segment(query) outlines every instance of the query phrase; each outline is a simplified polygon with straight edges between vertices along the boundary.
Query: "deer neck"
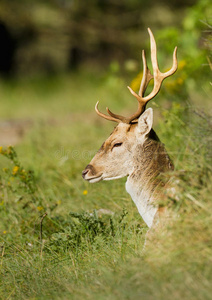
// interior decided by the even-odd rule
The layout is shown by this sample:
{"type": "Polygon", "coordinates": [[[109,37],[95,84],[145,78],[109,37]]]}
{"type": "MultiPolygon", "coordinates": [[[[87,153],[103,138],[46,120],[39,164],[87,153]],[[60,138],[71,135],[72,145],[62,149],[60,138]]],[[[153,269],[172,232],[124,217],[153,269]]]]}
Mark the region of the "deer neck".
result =
{"type": "Polygon", "coordinates": [[[160,187],[165,184],[163,183],[159,175],[164,172],[173,169],[173,166],[169,157],[163,145],[159,140],[156,135],[154,131],[152,131],[149,138],[145,141],[143,145],[138,145],[136,148],[135,155],[133,158],[134,162],[133,170],[129,175],[127,179],[126,186],[126,190],[130,195],[134,202],[140,214],[149,228],[152,226],[154,218],[158,210],[158,206],[155,202],[158,198],[161,189],[160,187]],[[152,140],[151,135],[153,138],[152,140]]]}

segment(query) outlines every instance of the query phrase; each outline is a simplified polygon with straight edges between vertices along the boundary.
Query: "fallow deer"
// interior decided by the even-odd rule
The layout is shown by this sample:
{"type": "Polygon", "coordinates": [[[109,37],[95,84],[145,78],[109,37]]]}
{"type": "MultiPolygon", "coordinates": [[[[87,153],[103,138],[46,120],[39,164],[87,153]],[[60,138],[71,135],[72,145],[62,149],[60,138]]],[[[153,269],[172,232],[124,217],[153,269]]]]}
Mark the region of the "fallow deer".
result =
{"type": "Polygon", "coordinates": [[[148,27],[150,37],[151,53],[151,58],[153,70],[153,76],[147,66],[144,49],[142,52],[143,68],[143,75],[138,95],[129,87],[131,94],[138,100],[138,109],[132,116],[126,117],[112,113],[107,107],[108,116],[99,111],[97,102],[95,108],[98,115],[108,120],[113,121],[118,123],[112,133],[106,140],[82,173],[83,178],[91,183],[98,182],[102,180],[109,180],[121,178],[127,176],[126,186],[126,190],[130,195],[136,205],[139,212],[148,227],[152,226],[154,218],[159,210],[157,203],[160,187],[165,186],[161,176],[164,172],[173,170],[173,164],[166,151],[164,146],[160,141],[152,127],[153,121],[153,111],[151,107],[145,110],[147,103],[157,95],[160,89],[163,80],[176,72],[177,68],[177,59],[176,55],[177,47],[175,47],[173,54],[173,64],[170,70],[164,73],[160,72],[157,60],[157,52],[156,43],[153,34],[148,27]],[[151,79],[154,79],[154,85],[152,90],[149,95],[144,96],[146,89],[151,79]]]}

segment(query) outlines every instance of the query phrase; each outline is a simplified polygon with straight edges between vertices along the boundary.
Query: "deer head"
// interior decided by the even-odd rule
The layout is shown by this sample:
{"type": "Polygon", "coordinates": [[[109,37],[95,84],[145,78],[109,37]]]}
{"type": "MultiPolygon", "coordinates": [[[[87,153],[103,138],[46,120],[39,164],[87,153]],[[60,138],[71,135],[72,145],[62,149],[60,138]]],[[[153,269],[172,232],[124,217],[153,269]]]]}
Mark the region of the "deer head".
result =
{"type": "Polygon", "coordinates": [[[131,185],[126,187],[135,202],[135,194],[140,196],[145,189],[145,195],[151,198],[151,193],[154,193],[155,186],[159,183],[155,179],[160,173],[173,168],[172,164],[163,145],[159,140],[156,134],[152,128],[153,120],[153,111],[150,107],[146,110],[147,103],[157,95],[164,79],[174,74],[177,69],[177,60],[176,56],[177,46],[174,50],[173,55],[173,64],[171,69],[164,73],[160,72],[157,60],[157,51],[155,39],[150,29],[147,28],[150,36],[151,54],[151,58],[153,70],[153,76],[147,66],[144,49],[142,52],[143,68],[143,75],[138,95],[129,86],[128,88],[133,96],[138,100],[138,109],[132,116],[126,117],[112,113],[107,107],[108,116],[98,110],[98,101],[95,108],[98,115],[108,120],[119,123],[118,124],[82,173],[83,178],[91,183],[97,182],[101,180],[110,180],[128,176],[128,181],[131,181],[131,185]],[[146,89],[151,79],[154,79],[154,85],[152,90],[149,95],[145,96],[146,89]]]}

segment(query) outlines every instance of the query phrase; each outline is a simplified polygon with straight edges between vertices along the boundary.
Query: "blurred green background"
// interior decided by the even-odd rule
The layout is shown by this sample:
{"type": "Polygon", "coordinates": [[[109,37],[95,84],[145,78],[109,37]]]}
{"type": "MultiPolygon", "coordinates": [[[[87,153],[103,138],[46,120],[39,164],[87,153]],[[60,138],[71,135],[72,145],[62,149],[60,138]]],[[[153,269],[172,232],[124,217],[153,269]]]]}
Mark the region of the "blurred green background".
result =
{"type": "Polygon", "coordinates": [[[150,27],[154,33],[161,31],[161,48],[168,50],[176,43],[181,47],[182,57],[189,56],[194,58],[198,51],[209,46],[206,40],[210,34],[209,30],[211,19],[211,5],[209,0],[196,1],[192,0],[178,1],[158,1],[152,0],[148,1],[136,0],[129,1],[91,0],[86,5],[81,1],[68,0],[36,1],[9,1],[0,0],[0,32],[2,44],[1,48],[0,69],[2,73],[29,77],[38,74],[56,74],[60,72],[73,71],[85,67],[94,70],[106,70],[113,60],[123,67],[135,68],[140,56],[140,49],[146,45],[146,28],[150,27]],[[132,59],[132,65],[129,64],[132,59]]]}
{"type": "Polygon", "coordinates": [[[18,0],[0,0],[0,97],[1,101],[0,118],[0,299],[182,299],[211,299],[212,222],[211,218],[212,204],[211,200],[212,186],[212,101],[212,0],[157,1],[153,0],[91,0],[87,1],[65,0],[18,0]],[[154,108],[154,128],[174,162],[175,168],[172,178],[175,183],[176,194],[161,199],[161,204],[169,207],[171,216],[167,226],[149,234],[144,248],[147,229],[124,186],[126,178],[92,185],[82,180],[81,173],[115,125],[98,117],[93,108],[99,99],[101,112],[107,106],[115,113],[129,115],[138,107],[125,86],[129,85],[137,92],[142,75],[141,49],[145,49],[148,63],[151,70],[148,27],[153,31],[157,43],[159,67],[163,72],[171,67],[174,47],[178,45],[178,72],[164,81],[160,92],[149,105],[154,108]]]}
{"type": "Polygon", "coordinates": [[[137,91],[142,74],[141,50],[145,48],[149,60],[149,38],[147,32],[147,27],[151,28],[157,41],[159,65],[162,70],[168,69],[171,64],[173,48],[177,45],[179,66],[177,74],[165,82],[161,93],[164,98],[170,98],[174,101],[185,103],[190,101],[196,105],[206,106],[206,110],[211,109],[210,101],[211,55],[211,21],[212,9],[211,1],[207,0],[195,1],[191,0],[181,1],[145,1],[137,0],[129,1],[91,0],[86,5],[81,1],[68,0],[36,1],[9,1],[0,0],[0,36],[1,40],[0,59],[0,68],[1,80],[0,85],[1,107],[1,130],[10,132],[11,138],[6,138],[4,133],[0,134],[1,145],[14,144],[30,125],[36,121],[41,120],[49,122],[59,118],[70,118],[73,113],[80,114],[90,112],[97,100],[101,100],[104,106],[109,104],[112,110],[118,109],[125,113],[133,110],[133,104],[125,88],[128,84],[137,91]],[[78,96],[84,94],[85,101],[79,101],[78,96]]]}

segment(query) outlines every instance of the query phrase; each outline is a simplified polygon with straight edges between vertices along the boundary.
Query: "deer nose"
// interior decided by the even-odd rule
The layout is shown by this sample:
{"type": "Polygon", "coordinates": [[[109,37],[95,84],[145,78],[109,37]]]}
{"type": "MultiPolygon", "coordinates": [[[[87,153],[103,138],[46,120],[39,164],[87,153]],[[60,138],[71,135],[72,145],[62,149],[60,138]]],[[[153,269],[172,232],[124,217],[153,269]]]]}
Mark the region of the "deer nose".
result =
{"type": "Polygon", "coordinates": [[[89,164],[85,167],[85,168],[82,173],[82,177],[85,179],[86,174],[91,175],[95,175],[95,170],[93,166],[89,164]]]}
{"type": "Polygon", "coordinates": [[[82,171],[82,176],[84,180],[85,176],[89,171],[89,169],[86,169],[82,171]]]}

